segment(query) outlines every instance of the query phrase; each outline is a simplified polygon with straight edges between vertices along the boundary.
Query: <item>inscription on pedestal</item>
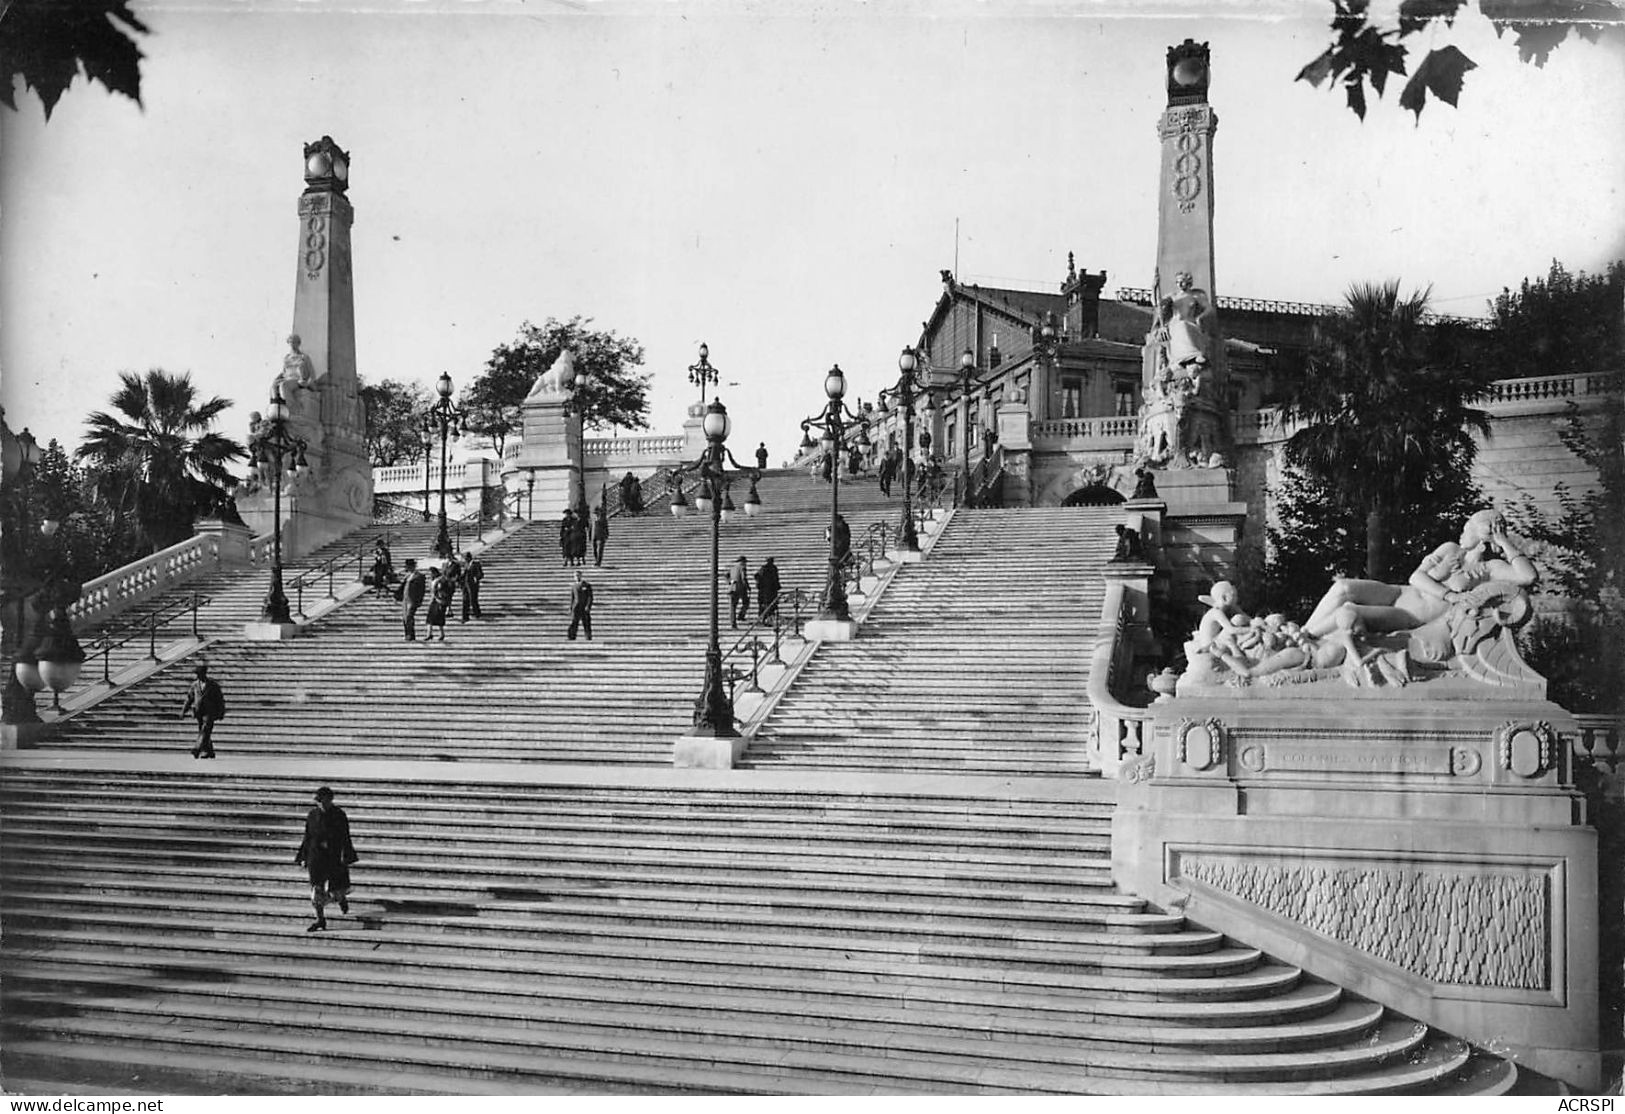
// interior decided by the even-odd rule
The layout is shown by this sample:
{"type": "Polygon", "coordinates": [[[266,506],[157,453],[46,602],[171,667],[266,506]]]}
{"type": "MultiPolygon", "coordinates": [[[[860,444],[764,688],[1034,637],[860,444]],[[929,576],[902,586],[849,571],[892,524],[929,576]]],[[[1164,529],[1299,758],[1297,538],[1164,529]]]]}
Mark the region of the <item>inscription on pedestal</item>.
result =
{"type": "Polygon", "coordinates": [[[1398,774],[1450,774],[1452,770],[1450,749],[1440,747],[1396,749],[1371,747],[1340,747],[1335,749],[1286,744],[1272,744],[1267,748],[1260,746],[1249,747],[1243,757],[1245,767],[1257,771],[1398,774]]]}

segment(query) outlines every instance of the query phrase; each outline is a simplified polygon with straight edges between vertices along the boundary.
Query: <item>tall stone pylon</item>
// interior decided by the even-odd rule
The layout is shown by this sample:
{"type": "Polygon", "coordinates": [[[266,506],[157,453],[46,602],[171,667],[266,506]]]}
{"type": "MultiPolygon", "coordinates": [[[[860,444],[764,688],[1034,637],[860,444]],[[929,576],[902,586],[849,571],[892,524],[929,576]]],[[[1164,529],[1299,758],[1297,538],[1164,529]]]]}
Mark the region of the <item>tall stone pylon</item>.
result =
{"type": "Polygon", "coordinates": [[[1140,436],[1136,454],[1139,462],[1172,469],[1216,468],[1226,461],[1233,442],[1228,415],[1228,373],[1216,309],[1214,253],[1214,180],[1212,152],[1218,117],[1207,101],[1210,71],[1209,47],[1189,40],[1166,51],[1167,107],[1157,123],[1162,155],[1157,199],[1159,220],[1153,296],[1155,320],[1144,350],[1143,395],[1140,436]]]}
{"type": "MultiPolygon", "coordinates": [[[[288,431],[306,442],[307,470],[293,482],[283,479],[283,559],[306,553],[373,520],[372,473],[365,446],[365,416],[356,369],[354,299],[350,232],[355,212],[347,196],[350,156],[326,135],[304,146],[304,188],[297,205],[299,223],[293,322],[282,366],[269,385],[265,398],[278,391],[289,408],[288,431]]],[[[270,482],[262,480],[237,499],[240,512],[257,535],[271,529],[273,498],[270,482]]],[[[260,431],[251,427],[250,440],[260,431]]]]}

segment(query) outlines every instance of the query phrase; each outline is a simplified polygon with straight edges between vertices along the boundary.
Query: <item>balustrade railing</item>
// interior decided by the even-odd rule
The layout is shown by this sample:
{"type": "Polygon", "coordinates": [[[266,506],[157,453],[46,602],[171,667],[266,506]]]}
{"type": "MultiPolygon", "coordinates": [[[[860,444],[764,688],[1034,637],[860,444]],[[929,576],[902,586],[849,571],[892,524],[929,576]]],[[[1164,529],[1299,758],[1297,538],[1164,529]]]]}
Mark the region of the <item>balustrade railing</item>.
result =
{"type": "Polygon", "coordinates": [[[1618,372],[1600,372],[1596,373],[1533,377],[1499,380],[1492,384],[1486,402],[1491,405],[1527,402],[1553,401],[1600,395],[1619,391],[1622,379],[1618,372]]]}
{"type": "Polygon", "coordinates": [[[583,445],[584,455],[588,457],[623,457],[652,458],[681,457],[685,449],[685,438],[681,435],[649,435],[644,436],[586,439],[583,445]]]}
{"type": "Polygon", "coordinates": [[[1116,776],[1120,767],[1144,754],[1145,725],[1149,718],[1147,710],[1127,705],[1113,693],[1127,687],[1127,673],[1133,662],[1133,640],[1130,634],[1136,607],[1128,587],[1119,581],[1108,581],[1101,615],[1100,632],[1092,653],[1086,692],[1094,713],[1093,760],[1104,776],[1116,776]]]}
{"type": "Polygon", "coordinates": [[[1097,442],[1114,447],[1133,442],[1138,435],[1139,417],[1114,415],[1078,418],[1053,419],[1031,422],[1030,437],[1035,442],[1097,442]]]}
{"type": "Polygon", "coordinates": [[[179,620],[190,617],[191,637],[199,638],[198,613],[200,608],[211,603],[210,597],[194,592],[185,598],[171,601],[132,621],[116,625],[99,633],[85,648],[87,662],[100,654],[102,661],[103,683],[111,686],[110,653],[144,636],[149,640],[147,660],[158,661],[157,644],[158,631],[179,620]]]}
{"type": "Polygon", "coordinates": [[[1620,719],[1614,715],[1581,714],[1576,717],[1579,721],[1580,729],[1573,746],[1577,782],[1586,787],[1599,789],[1603,797],[1618,802],[1625,802],[1625,754],[1622,750],[1622,735],[1625,731],[1620,719]]]}
{"type": "MultiPolygon", "coordinates": [[[[357,542],[353,550],[346,550],[329,557],[318,565],[303,570],[285,585],[285,591],[296,596],[295,613],[304,618],[303,597],[306,588],[315,586],[325,580],[325,599],[333,600],[337,598],[335,584],[338,569],[355,562],[355,581],[364,581],[371,568],[372,550],[369,542],[357,542]]],[[[383,536],[386,545],[392,546],[400,540],[400,535],[386,531],[383,536]]]]}
{"type": "Polygon", "coordinates": [[[218,538],[211,535],[198,535],[96,578],[83,586],[80,598],[68,607],[70,619],[76,624],[89,623],[117,612],[128,606],[219,568],[220,547],[218,538]]]}

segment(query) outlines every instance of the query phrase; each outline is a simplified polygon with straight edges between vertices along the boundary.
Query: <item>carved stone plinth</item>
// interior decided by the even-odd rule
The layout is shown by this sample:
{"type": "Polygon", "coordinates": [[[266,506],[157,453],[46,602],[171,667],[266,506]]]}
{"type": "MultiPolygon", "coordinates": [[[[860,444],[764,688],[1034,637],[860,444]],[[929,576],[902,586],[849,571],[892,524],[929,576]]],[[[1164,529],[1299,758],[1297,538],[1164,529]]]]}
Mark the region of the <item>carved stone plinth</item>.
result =
{"type": "Polygon", "coordinates": [[[675,768],[732,769],[744,753],[748,740],[742,737],[682,736],[675,741],[673,755],[673,764],[675,768]]]}
{"type": "Polygon", "coordinates": [[[536,518],[543,519],[559,517],[565,509],[584,503],[580,454],[581,444],[581,418],[568,412],[568,399],[564,396],[527,399],[523,406],[523,435],[521,452],[515,462],[519,475],[535,478],[534,502],[536,518]]]}
{"type": "Polygon", "coordinates": [[[1164,905],[1181,905],[1189,918],[1418,1019],[1587,1090],[1598,1086],[1597,846],[1569,772],[1573,716],[1546,701],[1368,703],[1330,699],[1264,702],[1238,698],[1176,699],[1152,706],[1143,753],[1123,766],[1113,830],[1113,871],[1118,885],[1164,905]]]}
{"type": "Polygon", "coordinates": [[[827,641],[850,641],[855,639],[860,624],[854,620],[814,619],[803,624],[805,637],[812,640],[827,641]]]}
{"type": "Polygon", "coordinates": [[[295,623],[256,622],[245,623],[243,630],[243,638],[248,641],[283,641],[297,638],[300,627],[295,623]]]}

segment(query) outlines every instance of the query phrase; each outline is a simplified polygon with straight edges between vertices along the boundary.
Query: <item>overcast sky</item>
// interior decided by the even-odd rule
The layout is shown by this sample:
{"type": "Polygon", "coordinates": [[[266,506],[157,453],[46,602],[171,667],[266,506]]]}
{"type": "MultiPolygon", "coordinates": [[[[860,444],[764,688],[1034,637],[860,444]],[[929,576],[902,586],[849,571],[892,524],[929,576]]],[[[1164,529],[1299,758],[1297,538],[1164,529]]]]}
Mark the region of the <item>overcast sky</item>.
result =
{"type": "Polygon", "coordinates": [[[77,445],[86,413],[106,405],[120,369],[189,371],[204,391],[237,400],[222,428],[242,439],[248,410],[262,408],[291,324],[303,144],[326,133],[351,152],[358,361],[363,377],[468,381],[523,321],[583,314],[647,346],[655,429],[675,432],[694,393],[685,377],[699,341],[708,341],[740,443],[766,439],[776,461],[792,449],[830,363],[840,363],[863,398],[895,378],[897,349],[914,339],[956,257],[963,281],[1044,289],[1060,282],[1071,249],[1081,268],[1108,271],[1108,288],[1151,285],[1164,50],[1187,37],[1212,44],[1219,294],[1334,303],[1351,282],[1392,277],[1433,288],[1436,310],[1481,315],[1488,297],[1557,260],[1592,272],[1625,255],[1625,51],[1566,42],[1543,70],[1527,64],[1474,13],[1447,36],[1478,61],[1457,110],[1435,104],[1415,126],[1392,89],[1361,124],[1334,93],[1292,79],[1324,46],[1330,2],[1255,4],[1121,4],[783,4],[431,2],[136,2],[154,34],[142,40],[144,108],[76,83],[46,123],[32,93],[0,117],[0,367],[8,423],[77,445]]]}

